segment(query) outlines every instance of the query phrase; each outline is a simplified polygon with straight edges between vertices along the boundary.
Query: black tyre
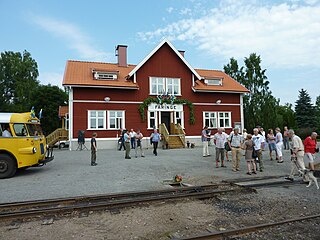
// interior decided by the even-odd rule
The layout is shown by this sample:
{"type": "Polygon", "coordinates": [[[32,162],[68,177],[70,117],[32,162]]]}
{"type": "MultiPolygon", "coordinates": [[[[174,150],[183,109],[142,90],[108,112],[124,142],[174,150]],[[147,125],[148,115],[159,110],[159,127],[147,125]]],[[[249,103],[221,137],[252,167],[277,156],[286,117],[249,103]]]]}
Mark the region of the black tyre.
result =
{"type": "Polygon", "coordinates": [[[64,148],[65,147],[65,143],[60,143],[59,145],[59,149],[64,148]]]}
{"type": "Polygon", "coordinates": [[[8,155],[4,154],[0,154],[0,179],[4,178],[8,178],[14,176],[17,170],[17,168],[16,163],[14,159],[8,155]]]}

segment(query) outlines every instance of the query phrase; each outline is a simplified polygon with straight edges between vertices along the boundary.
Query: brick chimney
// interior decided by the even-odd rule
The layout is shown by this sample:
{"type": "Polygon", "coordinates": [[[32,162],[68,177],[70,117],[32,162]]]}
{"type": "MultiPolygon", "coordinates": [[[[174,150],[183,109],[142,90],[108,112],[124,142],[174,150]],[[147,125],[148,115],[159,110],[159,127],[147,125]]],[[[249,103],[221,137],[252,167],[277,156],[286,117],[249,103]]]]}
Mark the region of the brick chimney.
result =
{"type": "Polygon", "coordinates": [[[185,51],[183,50],[178,50],[179,52],[182,56],[183,57],[184,57],[185,51]]]}
{"type": "Polygon", "coordinates": [[[118,65],[122,67],[127,67],[127,46],[125,45],[117,45],[116,50],[116,55],[118,58],[118,65]]]}

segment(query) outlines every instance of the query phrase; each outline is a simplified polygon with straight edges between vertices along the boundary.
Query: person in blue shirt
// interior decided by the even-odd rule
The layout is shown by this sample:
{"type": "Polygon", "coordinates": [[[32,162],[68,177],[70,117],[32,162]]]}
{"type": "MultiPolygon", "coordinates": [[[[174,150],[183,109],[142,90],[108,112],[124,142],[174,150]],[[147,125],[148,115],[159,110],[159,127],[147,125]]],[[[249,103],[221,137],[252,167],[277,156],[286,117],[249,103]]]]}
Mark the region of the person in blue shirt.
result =
{"type": "Polygon", "coordinates": [[[157,155],[157,151],[158,143],[160,142],[161,138],[160,134],[158,133],[157,129],[154,129],[154,131],[151,135],[150,138],[152,139],[151,141],[153,145],[153,150],[154,148],[153,153],[156,157],[157,155]]]}

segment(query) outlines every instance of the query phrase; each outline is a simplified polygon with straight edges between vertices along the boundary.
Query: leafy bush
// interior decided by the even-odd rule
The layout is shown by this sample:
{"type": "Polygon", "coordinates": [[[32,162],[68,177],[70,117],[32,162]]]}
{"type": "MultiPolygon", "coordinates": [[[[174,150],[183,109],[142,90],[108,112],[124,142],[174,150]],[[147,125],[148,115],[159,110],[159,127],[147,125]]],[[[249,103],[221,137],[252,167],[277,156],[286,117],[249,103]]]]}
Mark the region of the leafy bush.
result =
{"type": "MultiPolygon", "coordinates": [[[[312,128],[300,128],[295,130],[295,134],[301,138],[303,140],[308,136],[310,136],[312,132],[316,132],[316,128],[314,127],[312,128]]],[[[319,131],[318,134],[319,136],[319,131]]]]}

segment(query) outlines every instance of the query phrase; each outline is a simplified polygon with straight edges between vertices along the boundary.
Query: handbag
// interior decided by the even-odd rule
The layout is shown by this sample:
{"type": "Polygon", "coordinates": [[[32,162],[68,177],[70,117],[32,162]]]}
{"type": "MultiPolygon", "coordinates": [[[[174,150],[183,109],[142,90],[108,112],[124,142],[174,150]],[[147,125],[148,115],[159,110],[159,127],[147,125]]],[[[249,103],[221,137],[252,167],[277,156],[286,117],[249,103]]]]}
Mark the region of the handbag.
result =
{"type": "Polygon", "coordinates": [[[231,149],[228,143],[229,142],[225,142],[225,143],[224,147],[226,151],[231,151],[231,149]]]}
{"type": "Polygon", "coordinates": [[[252,158],[255,159],[258,157],[257,151],[253,148],[252,153],[252,158]]]}

